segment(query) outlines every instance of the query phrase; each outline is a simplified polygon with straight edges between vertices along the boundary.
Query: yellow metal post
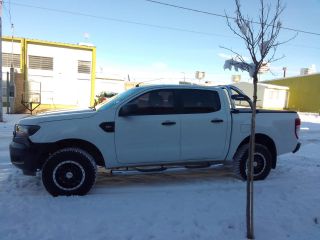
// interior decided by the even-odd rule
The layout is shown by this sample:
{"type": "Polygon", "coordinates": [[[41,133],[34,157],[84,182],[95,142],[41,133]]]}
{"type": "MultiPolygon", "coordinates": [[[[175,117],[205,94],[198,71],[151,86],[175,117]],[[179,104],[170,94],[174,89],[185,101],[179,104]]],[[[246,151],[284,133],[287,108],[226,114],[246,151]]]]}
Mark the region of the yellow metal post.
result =
{"type": "Polygon", "coordinates": [[[93,106],[94,104],[95,92],[95,88],[96,72],[96,50],[95,46],[92,50],[92,59],[91,76],[91,88],[90,105],[93,106]]]}
{"type": "Polygon", "coordinates": [[[26,39],[22,39],[21,42],[21,72],[22,72],[24,77],[24,81],[26,82],[28,77],[27,72],[27,41],[26,39]]]}

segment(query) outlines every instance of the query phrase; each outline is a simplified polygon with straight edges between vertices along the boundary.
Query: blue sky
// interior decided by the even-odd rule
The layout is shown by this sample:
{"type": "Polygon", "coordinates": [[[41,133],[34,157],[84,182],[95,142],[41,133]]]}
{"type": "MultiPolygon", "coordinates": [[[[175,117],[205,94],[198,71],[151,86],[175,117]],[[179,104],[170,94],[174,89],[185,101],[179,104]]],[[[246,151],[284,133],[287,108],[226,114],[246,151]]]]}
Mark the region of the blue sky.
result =
{"type": "MultiPolygon", "coordinates": [[[[230,32],[226,24],[225,19],[163,6],[142,0],[99,0],[95,1],[71,0],[67,1],[29,0],[23,1],[19,0],[11,1],[11,8],[8,0],[4,3],[3,16],[3,35],[11,35],[9,16],[9,7],[11,11],[11,19],[15,26],[15,36],[53,41],[72,43],[85,42],[84,33],[89,33],[89,41],[97,47],[97,56],[98,66],[104,67],[104,71],[108,72],[121,71],[128,73],[138,68],[140,72],[147,71],[153,78],[161,71],[175,72],[179,75],[183,74],[191,78],[196,70],[205,71],[210,80],[229,80],[234,71],[223,71],[224,57],[231,54],[218,46],[230,47],[246,56],[243,42],[230,32]],[[102,17],[106,19],[74,15],[18,5],[24,4],[33,6],[79,12],[102,17]],[[204,33],[202,34],[144,26],[111,20],[115,19],[189,30],[204,33]]],[[[301,67],[310,67],[313,63],[320,70],[320,36],[304,34],[300,33],[296,38],[287,44],[280,47],[277,52],[279,57],[285,54],[285,58],[272,64],[273,75],[269,74],[262,75],[262,79],[280,78],[282,74],[281,70],[285,65],[288,69],[288,75],[298,75],[301,67]]],[[[284,1],[286,8],[281,18],[284,26],[319,33],[320,0],[308,0],[302,1],[296,0],[284,1]]],[[[232,16],[234,10],[234,0],[221,1],[205,0],[162,0],[164,2],[221,14],[225,11],[232,16]]],[[[259,0],[243,0],[243,8],[250,16],[255,17],[259,6],[259,0]]],[[[294,32],[283,30],[279,39],[287,39],[294,35],[294,32]]],[[[248,74],[243,74],[243,78],[248,78],[248,74]]],[[[148,74],[143,76],[148,79],[148,74]]]]}

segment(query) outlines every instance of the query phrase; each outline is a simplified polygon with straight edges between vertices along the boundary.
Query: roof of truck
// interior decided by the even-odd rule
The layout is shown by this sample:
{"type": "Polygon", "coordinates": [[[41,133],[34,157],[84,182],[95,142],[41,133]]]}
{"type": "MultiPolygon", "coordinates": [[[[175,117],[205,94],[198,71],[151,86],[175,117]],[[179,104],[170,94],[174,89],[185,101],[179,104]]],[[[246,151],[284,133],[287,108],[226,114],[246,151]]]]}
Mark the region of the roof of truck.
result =
{"type": "Polygon", "coordinates": [[[149,85],[137,86],[138,87],[144,89],[163,88],[170,88],[187,89],[214,89],[221,88],[221,86],[206,86],[194,84],[151,84],[153,85],[149,85]]]}

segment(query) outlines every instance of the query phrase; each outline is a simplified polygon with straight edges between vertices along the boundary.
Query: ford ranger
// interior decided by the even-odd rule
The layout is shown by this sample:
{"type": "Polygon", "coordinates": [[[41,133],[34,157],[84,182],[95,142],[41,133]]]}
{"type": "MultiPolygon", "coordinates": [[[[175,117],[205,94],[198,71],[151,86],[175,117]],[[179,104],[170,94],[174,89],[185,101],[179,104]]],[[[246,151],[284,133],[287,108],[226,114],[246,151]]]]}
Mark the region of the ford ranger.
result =
{"type": "MultiPolygon", "coordinates": [[[[63,112],[47,113],[22,119],[15,125],[13,140],[10,145],[10,155],[12,163],[27,175],[35,175],[37,171],[41,172],[43,184],[47,191],[54,196],[63,195],[83,195],[89,192],[95,182],[98,165],[110,170],[121,170],[158,171],[173,167],[208,167],[214,164],[232,164],[238,177],[246,179],[246,164],[248,157],[248,145],[250,136],[251,108],[239,107],[237,102],[245,102],[248,98],[237,87],[229,86],[208,87],[193,85],[154,85],[133,88],[117,95],[108,102],[91,109],[63,112]]],[[[254,180],[260,180],[265,179],[272,169],[276,168],[278,155],[298,151],[300,144],[298,140],[298,135],[300,127],[300,120],[296,112],[290,111],[257,110],[254,163],[254,180]]]]}

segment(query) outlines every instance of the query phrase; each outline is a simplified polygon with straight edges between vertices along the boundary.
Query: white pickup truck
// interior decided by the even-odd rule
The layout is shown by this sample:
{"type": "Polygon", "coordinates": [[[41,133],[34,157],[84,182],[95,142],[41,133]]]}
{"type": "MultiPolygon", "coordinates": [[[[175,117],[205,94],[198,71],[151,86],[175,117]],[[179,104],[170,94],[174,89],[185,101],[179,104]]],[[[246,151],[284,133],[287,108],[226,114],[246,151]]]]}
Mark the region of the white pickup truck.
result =
{"type": "MultiPolygon", "coordinates": [[[[101,166],[111,170],[124,170],[157,171],[164,170],[170,167],[184,167],[188,168],[203,167],[208,167],[213,164],[233,164],[236,174],[246,180],[246,163],[248,156],[248,145],[250,134],[251,110],[247,108],[237,108],[234,100],[244,100],[248,98],[237,88],[230,86],[206,87],[191,85],[154,85],[133,88],[116,96],[106,103],[91,109],[76,111],[50,113],[21,119],[15,127],[13,139],[10,145],[10,154],[12,163],[23,170],[24,175],[34,175],[38,171],[42,171],[42,181],[48,192],[54,196],[61,195],[84,195],[93,187],[96,178],[97,166],[101,166]]],[[[281,111],[257,110],[257,117],[255,155],[254,160],[254,180],[266,179],[271,169],[276,168],[277,156],[285,153],[298,151],[300,144],[298,140],[298,134],[300,127],[300,120],[297,113],[292,111],[281,111]]]]}

